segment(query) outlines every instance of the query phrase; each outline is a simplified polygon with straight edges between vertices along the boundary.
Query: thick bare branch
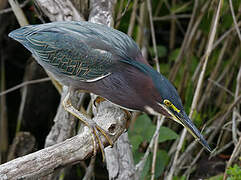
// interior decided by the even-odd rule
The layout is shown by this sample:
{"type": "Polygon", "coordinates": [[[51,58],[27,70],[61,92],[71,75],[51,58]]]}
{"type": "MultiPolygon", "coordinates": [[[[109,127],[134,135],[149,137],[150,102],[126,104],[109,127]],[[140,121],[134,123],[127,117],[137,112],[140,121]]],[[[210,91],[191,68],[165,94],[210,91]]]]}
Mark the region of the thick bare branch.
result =
{"type": "MultiPolygon", "coordinates": [[[[87,158],[93,154],[93,145],[91,132],[88,127],[84,127],[82,133],[78,135],[64,141],[60,143],[41,150],[36,152],[13,160],[4,164],[0,165],[0,179],[3,180],[7,179],[9,180],[13,179],[32,178],[41,177],[51,173],[55,170],[70,164],[76,163],[87,158]]],[[[126,114],[117,107],[113,107],[110,103],[106,102],[102,102],[97,108],[98,112],[99,112],[95,118],[94,116],[94,120],[98,122],[100,126],[107,128],[107,132],[111,128],[111,139],[114,141],[122,134],[125,128],[126,118],[126,114]],[[111,127],[115,127],[114,129],[111,127]]],[[[105,145],[109,144],[104,137],[102,137],[102,140],[105,145]]]]}
{"type": "Polygon", "coordinates": [[[36,4],[48,18],[52,21],[68,21],[72,20],[79,21],[84,20],[83,16],[81,15],[80,14],[73,5],[71,1],[69,0],[59,0],[51,1],[53,0],[48,1],[44,0],[38,0],[34,1],[36,4]]]}
{"type": "MultiPolygon", "coordinates": [[[[109,179],[114,179],[118,180],[127,179],[132,180],[130,179],[135,179],[135,169],[132,154],[131,148],[129,142],[127,133],[123,133],[120,137],[115,144],[113,148],[107,148],[106,147],[105,152],[107,167],[109,174],[109,179]]],[[[113,24],[113,12],[114,6],[116,2],[115,0],[106,0],[102,1],[96,0],[91,0],[90,3],[91,13],[90,11],[89,21],[96,23],[106,24],[108,26],[112,26],[113,24]]],[[[95,99],[94,95],[91,99],[95,99]]],[[[123,113],[125,111],[119,110],[123,113]]],[[[96,112],[94,108],[94,113],[96,112]]]]}
{"type": "MultiPolygon", "coordinates": [[[[220,0],[219,3],[219,5],[217,9],[216,14],[213,18],[213,22],[211,32],[210,30],[210,35],[206,50],[204,62],[202,68],[202,70],[200,74],[196,90],[195,91],[194,97],[192,102],[191,109],[189,116],[190,117],[192,117],[192,115],[197,106],[198,101],[200,96],[201,89],[204,78],[204,76],[206,69],[209,57],[211,53],[212,48],[216,33],[218,23],[220,15],[220,11],[222,6],[222,0],[220,0]]],[[[180,138],[179,144],[178,144],[176,153],[175,154],[172,166],[168,175],[167,179],[170,180],[172,179],[177,165],[178,157],[184,142],[185,137],[187,132],[187,129],[184,129],[180,138]]]]}

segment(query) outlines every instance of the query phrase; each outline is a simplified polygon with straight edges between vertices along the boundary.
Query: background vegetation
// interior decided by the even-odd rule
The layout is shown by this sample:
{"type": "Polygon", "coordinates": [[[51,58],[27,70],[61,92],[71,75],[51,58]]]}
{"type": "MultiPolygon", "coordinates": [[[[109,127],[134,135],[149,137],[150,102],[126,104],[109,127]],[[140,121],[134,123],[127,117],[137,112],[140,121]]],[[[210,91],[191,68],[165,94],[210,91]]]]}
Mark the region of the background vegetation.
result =
{"type": "MultiPolygon", "coordinates": [[[[118,0],[114,10],[114,28],[126,33],[134,39],[140,47],[146,59],[175,85],[183,101],[187,114],[191,113],[194,123],[202,132],[214,150],[211,154],[203,150],[201,146],[188,134],[182,144],[180,141],[183,127],[168,119],[161,119],[162,126],[155,145],[147,159],[142,175],[142,179],[163,179],[171,175],[175,179],[196,179],[201,178],[220,179],[227,174],[229,179],[241,179],[241,132],[240,99],[241,71],[241,37],[240,33],[241,17],[241,0],[220,0],[202,0],[198,1],[170,0],[154,0],[150,1],[142,0],[118,0]]],[[[6,94],[1,94],[0,115],[0,164],[17,157],[43,148],[45,139],[53,123],[53,119],[59,102],[59,96],[51,82],[41,82],[29,85],[30,89],[26,90],[24,86],[17,90],[6,94]]],[[[30,58],[30,53],[19,44],[7,37],[8,32],[19,27],[14,15],[8,7],[7,1],[3,0],[0,4],[0,51],[1,55],[0,78],[0,88],[2,92],[27,80],[40,79],[46,77],[44,70],[32,64],[36,63],[30,58]]],[[[129,130],[129,137],[132,147],[135,164],[139,161],[146,151],[155,130],[155,126],[158,122],[157,117],[134,113],[129,130]]],[[[49,22],[49,19],[34,6],[33,1],[21,1],[24,12],[31,24],[49,22]]],[[[85,172],[84,170],[89,160],[73,167],[70,174],[65,175],[65,179],[82,177],[85,172]]],[[[95,175],[96,179],[107,179],[107,172],[98,154],[96,161],[95,175]]],[[[90,98],[87,94],[82,104],[82,109],[87,110],[90,98]]],[[[86,8],[82,13],[87,18],[89,12],[86,8]]]]}

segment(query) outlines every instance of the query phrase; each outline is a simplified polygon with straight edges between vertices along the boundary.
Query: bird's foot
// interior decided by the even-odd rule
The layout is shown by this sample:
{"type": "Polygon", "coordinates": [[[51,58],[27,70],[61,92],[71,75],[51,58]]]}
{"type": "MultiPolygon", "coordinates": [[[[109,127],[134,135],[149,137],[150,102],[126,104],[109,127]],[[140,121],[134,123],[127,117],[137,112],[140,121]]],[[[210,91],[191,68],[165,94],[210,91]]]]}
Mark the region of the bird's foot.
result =
{"type": "Polygon", "coordinates": [[[98,144],[102,154],[103,160],[104,162],[105,158],[104,151],[104,147],[103,143],[101,139],[101,134],[103,135],[111,146],[113,146],[113,143],[111,139],[106,131],[96,124],[96,122],[91,119],[90,119],[85,116],[72,106],[71,102],[70,101],[70,93],[68,93],[64,99],[62,104],[66,111],[73,115],[82,121],[85,125],[89,127],[92,132],[93,138],[92,137],[93,143],[94,153],[92,154],[96,155],[97,149],[97,142],[98,144]]]}
{"type": "Polygon", "coordinates": [[[93,103],[96,107],[97,105],[98,104],[99,104],[104,101],[106,100],[102,97],[98,96],[97,96],[94,101],[93,103]]]}
{"type": "Polygon", "coordinates": [[[113,144],[113,143],[107,132],[99,126],[93,121],[87,125],[91,129],[94,136],[93,140],[94,150],[94,155],[96,155],[96,151],[97,147],[96,141],[97,141],[102,154],[103,160],[104,162],[105,160],[104,145],[101,139],[101,135],[103,135],[106,139],[112,148],[113,144]]]}

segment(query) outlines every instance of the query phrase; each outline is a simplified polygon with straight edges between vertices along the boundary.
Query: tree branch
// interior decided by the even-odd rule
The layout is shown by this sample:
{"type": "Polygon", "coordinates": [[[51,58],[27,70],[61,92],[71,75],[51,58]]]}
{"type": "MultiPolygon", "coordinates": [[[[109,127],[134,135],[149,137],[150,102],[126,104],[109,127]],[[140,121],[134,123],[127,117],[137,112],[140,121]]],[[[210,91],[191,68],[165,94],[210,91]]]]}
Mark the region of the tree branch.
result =
{"type": "MultiPolygon", "coordinates": [[[[55,170],[67,166],[65,165],[74,164],[89,157],[89,156],[93,155],[93,150],[92,133],[89,128],[85,126],[83,129],[82,133],[55,145],[49,147],[36,152],[13,160],[4,164],[0,165],[0,180],[10,179],[35,178],[39,178],[47,175],[51,173],[55,170]]],[[[99,113],[97,115],[94,120],[100,123],[105,124],[105,128],[109,128],[114,132],[109,132],[111,134],[111,138],[113,142],[122,134],[125,128],[126,118],[126,114],[117,107],[113,107],[111,104],[105,101],[106,102],[101,102],[97,109],[99,113]],[[112,126],[116,126],[115,127],[114,131],[113,130],[112,126]]],[[[102,137],[102,141],[104,145],[107,145],[108,143],[104,137],[102,137]]]]}

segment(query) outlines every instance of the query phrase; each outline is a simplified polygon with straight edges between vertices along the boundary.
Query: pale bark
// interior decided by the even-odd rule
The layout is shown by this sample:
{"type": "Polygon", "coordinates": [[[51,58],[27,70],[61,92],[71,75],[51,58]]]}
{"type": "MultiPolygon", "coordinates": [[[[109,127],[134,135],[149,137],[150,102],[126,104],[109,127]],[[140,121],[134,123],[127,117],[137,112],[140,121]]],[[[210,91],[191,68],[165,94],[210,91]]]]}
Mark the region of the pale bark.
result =
{"type": "MultiPolygon", "coordinates": [[[[61,168],[67,165],[76,163],[89,157],[93,155],[93,148],[92,133],[88,127],[84,127],[82,133],[55,145],[49,147],[28,155],[15,159],[4,164],[0,165],[0,180],[5,180],[29,178],[39,178],[47,175],[54,172],[54,170],[61,168]]],[[[97,107],[98,113],[94,120],[98,122],[100,126],[101,126],[108,131],[109,127],[112,130],[111,134],[111,138],[114,142],[122,134],[125,128],[125,124],[126,114],[117,107],[113,107],[109,102],[103,102],[97,107]],[[115,126],[115,129],[112,128],[113,126],[115,126]]],[[[108,143],[104,137],[102,137],[103,143],[107,145],[108,143]]]]}

